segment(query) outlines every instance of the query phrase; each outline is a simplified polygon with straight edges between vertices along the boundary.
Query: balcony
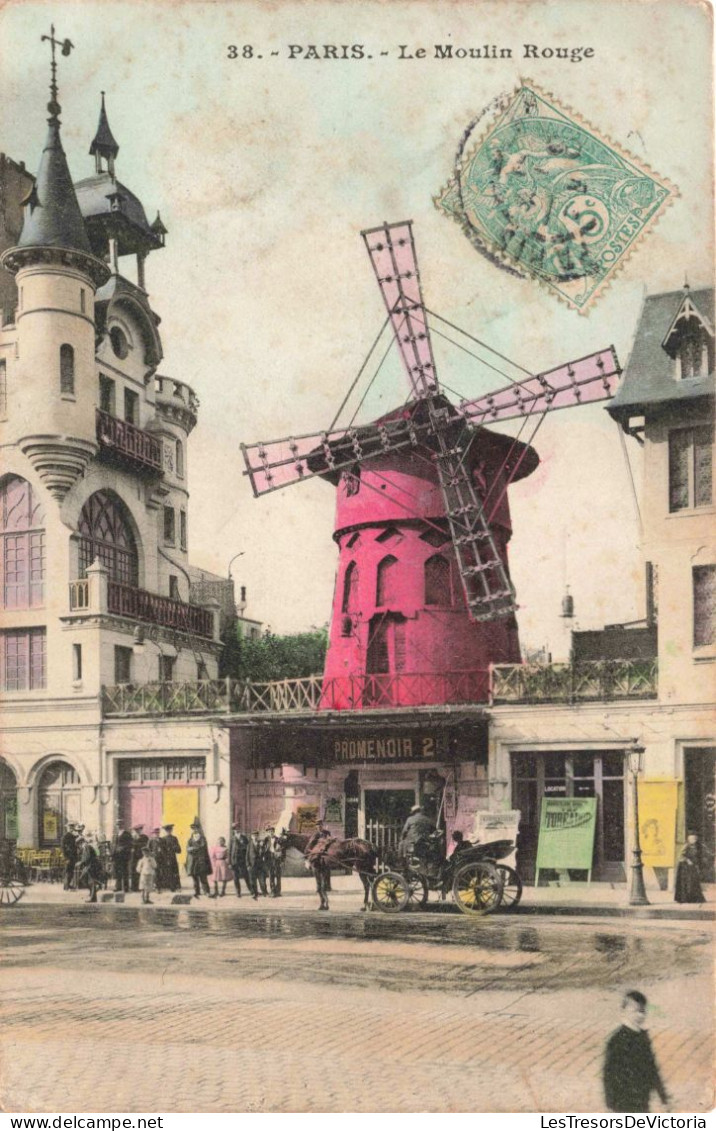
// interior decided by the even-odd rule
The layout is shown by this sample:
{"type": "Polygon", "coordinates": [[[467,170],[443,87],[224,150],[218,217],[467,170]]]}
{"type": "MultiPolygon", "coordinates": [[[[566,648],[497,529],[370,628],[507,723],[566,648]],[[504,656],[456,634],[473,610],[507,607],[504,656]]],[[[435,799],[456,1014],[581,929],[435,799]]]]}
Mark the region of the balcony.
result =
{"type": "Polygon", "coordinates": [[[110,461],[128,466],[137,471],[158,475],[162,474],[162,447],[159,440],[144,430],[105,411],[96,409],[96,434],[100,449],[100,456],[110,461]]]}
{"type": "Polygon", "coordinates": [[[495,705],[505,704],[578,703],[656,699],[658,694],[658,664],[656,659],[631,659],[625,660],[582,661],[575,663],[558,663],[546,665],[527,664],[521,665],[493,665],[490,702],[495,705]]]}
{"type": "Polygon", "coordinates": [[[189,634],[213,639],[214,634],[212,613],[206,609],[161,595],[109,580],[107,584],[107,611],[113,614],[166,627],[189,634]]]}

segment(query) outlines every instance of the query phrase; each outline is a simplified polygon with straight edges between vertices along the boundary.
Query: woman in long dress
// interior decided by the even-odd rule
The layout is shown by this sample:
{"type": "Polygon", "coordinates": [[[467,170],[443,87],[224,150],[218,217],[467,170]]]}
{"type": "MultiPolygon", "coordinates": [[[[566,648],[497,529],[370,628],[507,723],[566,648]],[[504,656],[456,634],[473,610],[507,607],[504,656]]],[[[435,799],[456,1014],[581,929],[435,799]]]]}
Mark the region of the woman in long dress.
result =
{"type": "Polygon", "coordinates": [[[704,903],[704,897],[700,880],[700,850],[697,834],[688,832],[686,845],[682,851],[677,868],[675,886],[675,901],[681,903],[704,903]]]}

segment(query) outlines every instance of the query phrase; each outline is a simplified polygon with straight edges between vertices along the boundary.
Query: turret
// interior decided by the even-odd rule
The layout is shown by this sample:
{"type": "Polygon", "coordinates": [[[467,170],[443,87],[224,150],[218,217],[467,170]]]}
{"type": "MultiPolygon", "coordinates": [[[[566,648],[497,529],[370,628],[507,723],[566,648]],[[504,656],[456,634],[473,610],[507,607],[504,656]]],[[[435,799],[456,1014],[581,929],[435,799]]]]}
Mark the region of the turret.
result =
{"type": "Polygon", "coordinates": [[[5,432],[6,441],[17,442],[55,498],[62,499],[96,452],[95,425],[95,345],[94,300],[96,288],[106,282],[109,273],[105,264],[93,254],[76,196],[61,139],[54,57],[47,136],[35,183],[24,201],[25,216],[18,244],[3,253],[0,263],[17,278],[18,298],[14,363],[8,376],[8,417],[5,432]]]}

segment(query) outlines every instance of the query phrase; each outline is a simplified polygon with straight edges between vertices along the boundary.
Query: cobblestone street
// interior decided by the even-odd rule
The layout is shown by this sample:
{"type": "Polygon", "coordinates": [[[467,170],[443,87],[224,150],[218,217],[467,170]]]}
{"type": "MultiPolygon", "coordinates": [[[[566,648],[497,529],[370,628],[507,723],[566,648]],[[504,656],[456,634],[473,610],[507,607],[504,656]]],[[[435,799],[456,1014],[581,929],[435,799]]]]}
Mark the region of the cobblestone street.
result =
{"type": "Polygon", "coordinates": [[[476,921],[457,916],[438,924],[426,915],[391,917],[347,913],[272,912],[238,916],[181,908],[18,906],[3,921],[3,1108],[7,1111],[246,1111],[600,1111],[600,1070],[603,1042],[617,1023],[620,992],[638,986],[649,995],[651,1036],[676,1110],[698,1112],[711,1107],[712,995],[709,924],[685,923],[493,919],[476,921]]]}

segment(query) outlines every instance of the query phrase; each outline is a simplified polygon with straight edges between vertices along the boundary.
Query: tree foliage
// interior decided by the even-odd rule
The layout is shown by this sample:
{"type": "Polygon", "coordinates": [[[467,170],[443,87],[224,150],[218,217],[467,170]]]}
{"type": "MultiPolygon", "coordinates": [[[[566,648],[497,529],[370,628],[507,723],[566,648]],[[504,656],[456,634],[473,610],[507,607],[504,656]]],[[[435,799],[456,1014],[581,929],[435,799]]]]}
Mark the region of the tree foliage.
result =
{"type": "Polygon", "coordinates": [[[247,679],[258,682],[297,678],[322,674],[327,646],[328,635],[325,629],[282,636],[266,631],[262,637],[253,640],[240,637],[235,626],[228,630],[224,638],[224,647],[220,663],[220,675],[238,679],[247,679]]]}

